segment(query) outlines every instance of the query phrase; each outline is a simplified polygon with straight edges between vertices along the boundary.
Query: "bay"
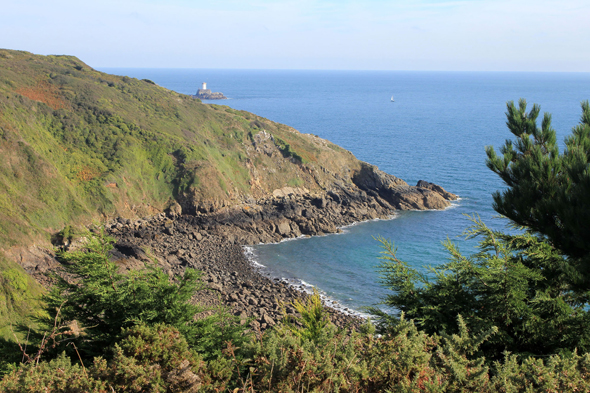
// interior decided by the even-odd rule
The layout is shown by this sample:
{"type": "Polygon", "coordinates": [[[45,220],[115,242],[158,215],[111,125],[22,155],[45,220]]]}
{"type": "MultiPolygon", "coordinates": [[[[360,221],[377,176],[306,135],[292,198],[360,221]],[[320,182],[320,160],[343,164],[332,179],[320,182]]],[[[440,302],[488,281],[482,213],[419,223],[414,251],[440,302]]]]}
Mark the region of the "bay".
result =
{"type": "Polygon", "coordinates": [[[413,184],[422,179],[438,184],[462,198],[446,211],[401,212],[392,219],[368,222],[345,228],[343,234],[295,240],[252,247],[249,252],[268,274],[319,288],[329,297],[354,310],[377,303],[387,292],[378,282],[379,244],[373,237],[381,236],[395,242],[399,258],[420,269],[447,262],[447,256],[441,242],[448,238],[458,243],[465,254],[474,252],[475,241],[465,242],[460,235],[469,224],[464,215],[478,215],[494,228],[503,229],[506,223],[494,218],[491,193],[503,188],[502,181],[485,166],[485,145],[498,147],[511,136],[505,125],[506,102],[524,97],[532,108],[532,103],[539,103],[543,112],[550,112],[560,142],[579,121],[581,114],[580,102],[590,98],[590,73],[505,73],[459,72],[236,70],[171,69],[100,69],[110,73],[150,79],[162,86],[184,94],[194,94],[204,81],[211,90],[223,92],[229,100],[211,102],[250,112],[293,127],[304,133],[311,133],[327,139],[351,151],[355,156],[413,184]]]}

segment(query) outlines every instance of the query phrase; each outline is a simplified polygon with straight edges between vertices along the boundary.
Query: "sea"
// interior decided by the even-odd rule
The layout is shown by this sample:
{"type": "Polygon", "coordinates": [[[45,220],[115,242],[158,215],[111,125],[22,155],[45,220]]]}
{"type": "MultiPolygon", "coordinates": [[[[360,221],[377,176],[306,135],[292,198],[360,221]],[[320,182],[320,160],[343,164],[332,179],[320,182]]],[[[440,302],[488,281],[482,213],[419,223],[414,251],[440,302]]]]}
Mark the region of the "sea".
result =
{"type": "Polygon", "coordinates": [[[253,113],[329,140],[351,151],[359,159],[370,163],[414,186],[420,179],[435,183],[461,198],[444,211],[406,211],[397,213],[389,219],[360,223],[344,228],[340,234],[303,238],[245,248],[245,253],[265,274],[286,280],[305,290],[316,288],[330,301],[345,310],[362,314],[367,306],[376,306],[391,291],[382,284],[379,269],[382,248],[376,238],[381,237],[394,242],[398,258],[428,275],[433,275],[430,268],[448,262],[449,255],[441,243],[450,238],[466,256],[476,252],[477,240],[466,240],[463,233],[471,224],[468,217],[478,216],[493,229],[508,230],[506,219],[498,218],[492,206],[492,194],[506,187],[499,177],[486,167],[485,146],[493,146],[497,152],[506,139],[513,139],[506,125],[506,102],[526,99],[529,110],[535,102],[541,106],[540,124],[543,111],[552,114],[552,124],[562,148],[564,139],[580,121],[582,101],[590,99],[590,73],[457,72],[364,71],[165,69],[104,68],[100,71],[149,80],[182,94],[195,94],[204,81],[212,91],[222,92],[229,99],[222,101],[203,101],[212,105],[224,105],[253,113]]]}

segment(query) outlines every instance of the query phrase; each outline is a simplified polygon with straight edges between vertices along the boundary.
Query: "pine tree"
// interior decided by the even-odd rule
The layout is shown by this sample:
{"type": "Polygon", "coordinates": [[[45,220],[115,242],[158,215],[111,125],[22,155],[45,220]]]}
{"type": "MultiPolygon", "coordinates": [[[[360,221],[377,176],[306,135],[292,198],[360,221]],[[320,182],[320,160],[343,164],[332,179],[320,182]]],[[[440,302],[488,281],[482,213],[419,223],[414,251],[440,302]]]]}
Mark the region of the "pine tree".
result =
{"type": "Polygon", "coordinates": [[[551,126],[551,116],[545,112],[540,129],[536,123],[541,108],[535,104],[530,112],[526,112],[527,102],[521,99],[517,109],[513,102],[508,102],[507,125],[512,134],[516,137],[516,141],[507,140],[500,150],[503,156],[498,156],[493,147],[486,147],[488,167],[500,176],[509,188],[504,191],[493,193],[495,210],[516,224],[539,236],[568,257],[568,263],[583,275],[578,280],[578,284],[590,290],[590,123],[590,106],[588,101],[582,102],[582,115],[580,124],[573,128],[572,134],[565,139],[565,151],[560,155],[555,133],[551,126]]]}
{"type": "Polygon", "coordinates": [[[44,321],[47,328],[39,331],[40,336],[53,325],[59,328],[49,335],[53,337],[49,346],[54,346],[53,355],[65,349],[74,354],[70,342],[75,343],[75,348],[85,358],[102,355],[108,356],[108,348],[121,337],[124,329],[140,324],[145,325],[166,324],[174,327],[182,333],[189,344],[208,359],[220,356],[225,343],[231,341],[238,345],[248,338],[243,335],[245,327],[241,326],[238,319],[223,309],[212,310],[194,303],[192,299],[196,292],[205,288],[200,278],[201,273],[188,268],[183,275],[171,279],[161,268],[148,263],[145,268],[123,273],[109,255],[114,240],[103,234],[89,234],[83,250],[58,252],[68,280],[61,277],[45,297],[47,316],[44,321]],[[205,311],[212,316],[195,318],[205,311]]]}
{"type": "Polygon", "coordinates": [[[520,100],[518,109],[513,102],[508,102],[507,125],[517,140],[506,140],[499,157],[491,147],[487,148],[488,166],[504,180],[509,189],[494,193],[494,208],[522,231],[509,234],[492,230],[475,216],[471,218],[473,224],[465,233],[468,238],[479,238],[479,252],[467,257],[461,254],[456,245],[447,240],[444,244],[450,255],[450,262],[431,268],[431,274],[424,274],[396,258],[394,244],[379,238],[385,250],[380,267],[383,284],[392,290],[383,303],[397,310],[397,314],[389,315],[373,307],[372,312],[378,317],[382,330],[398,323],[401,312],[428,333],[457,332],[456,316],[461,315],[469,329],[482,332],[497,326],[499,332],[480,347],[487,357],[500,359],[504,350],[520,354],[548,355],[564,350],[588,351],[590,347],[589,277],[590,269],[590,121],[590,107],[587,101],[582,104],[582,121],[565,141],[566,150],[560,155],[550,115],[545,114],[540,129],[536,123],[541,108],[536,104],[528,114],[525,100],[520,100]]]}

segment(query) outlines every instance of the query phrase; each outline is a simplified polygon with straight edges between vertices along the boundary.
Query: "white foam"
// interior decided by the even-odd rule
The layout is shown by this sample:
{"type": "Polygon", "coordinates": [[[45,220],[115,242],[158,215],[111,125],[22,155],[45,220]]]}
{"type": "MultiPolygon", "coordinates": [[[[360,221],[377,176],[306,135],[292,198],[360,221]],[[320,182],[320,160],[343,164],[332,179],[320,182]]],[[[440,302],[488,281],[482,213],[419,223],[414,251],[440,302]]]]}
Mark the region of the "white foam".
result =
{"type": "Polygon", "coordinates": [[[252,266],[258,270],[265,268],[267,267],[257,261],[257,255],[253,247],[251,246],[242,246],[243,251],[244,255],[249,262],[250,262],[252,266]]]}
{"type": "Polygon", "coordinates": [[[243,246],[244,255],[252,265],[258,272],[260,274],[271,279],[277,279],[285,283],[296,290],[309,294],[313,294],[314,288],[318,291],[325,306],[335,309],[344,314],[355,316],[366,319],[370,316],[366,314],[345,306],[336,300],[329,296],[319,288],[301,279],[295,278],[275,277],[271,275],[267,268],[256,260],[257,255],[253,247],[249,246],[243,246]]]}

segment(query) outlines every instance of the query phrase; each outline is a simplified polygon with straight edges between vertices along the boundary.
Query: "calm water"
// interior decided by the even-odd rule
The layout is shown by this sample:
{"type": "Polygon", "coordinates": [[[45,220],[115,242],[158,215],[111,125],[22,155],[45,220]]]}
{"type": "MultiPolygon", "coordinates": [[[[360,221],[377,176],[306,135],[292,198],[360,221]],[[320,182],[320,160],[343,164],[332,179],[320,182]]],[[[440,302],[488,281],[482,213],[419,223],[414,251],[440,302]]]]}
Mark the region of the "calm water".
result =
{"type": "Polygon", "coordinates": [[[376,269],[380,249],[373,237],[379,235],[394,241],[400,258],[419,268],[446,262],[447,255],[441,244],[447,237],[457,242],[464,253],[473,253],[474,242],[466,243],[459,237],[469,223],[463,214],[478,214],[490,225],[502,229],[505,223],[493,217],[491,192],[502,188],[502,183],[485,165],[485,145],[492,145],[497,148],[511,135],[505,125],[506,101],[522,98],[541,105],[542,112],[553,113],[553,125],[561,141],[580,120],[580,101],[590,99],[590,74],[530,73],[499,73],[300,71],[147,69],[103,69],[110,73],[148,79],[180,93],[194,94],[204,81],[211,90],[223,92],[230,99],[220,103],[238,109],[242,109],[294,127],[302,132],[319,135],[353,152],[357,158],[372,163],[412,184],[422,179],[436,183],[461,197],[460,201],[446,211],[401,212],[392,220],[367,222],[346,228],[343,234],[289,241],[278,244],[256,246],[250,250],[255,258],[270,274],[314,285],[347,307],[355,309],[374,304],[387,292],[377,284],[378,276],[376,269]],[[395,102],[389,102],[393,94],[395,102]]]}

